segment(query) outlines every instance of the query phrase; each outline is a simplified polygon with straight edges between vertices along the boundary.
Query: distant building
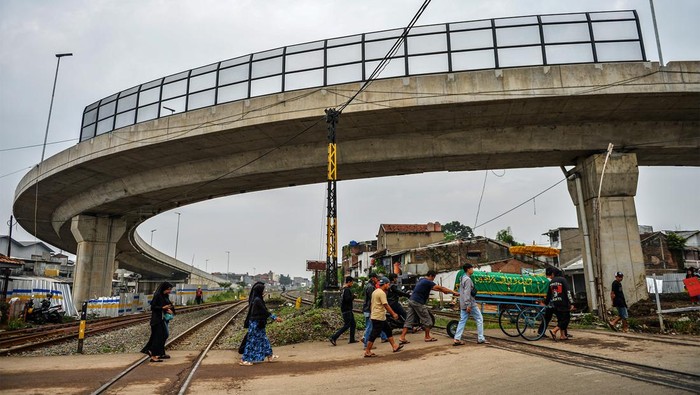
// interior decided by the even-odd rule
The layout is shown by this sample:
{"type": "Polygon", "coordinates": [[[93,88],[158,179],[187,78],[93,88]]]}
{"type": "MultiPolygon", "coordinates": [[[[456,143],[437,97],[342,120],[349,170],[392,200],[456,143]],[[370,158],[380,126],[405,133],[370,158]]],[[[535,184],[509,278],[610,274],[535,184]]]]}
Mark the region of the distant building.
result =
{"type": "Polygon", "coordinates": [[[653,273],[675,272],[682,270],[686,267],[696,267],[700,268],[700,231],[696,230],[686,231],[658,231],[654,232],[652,228],[652,232],[640,234],[640,239],[645,266],[648,274],[653,273]],[[685,246],[683,251],[669,249],[668,242],[668,233],[673,233],[679,236],[685,240],[685,246]]]}
{"type": "Polygon", "coordinates": [[[383,265],[387,273],[394,270],[394,263],[398,262],[403,275],[423,275],[429,270],[440,272],[455,270],[459,270],[463,264],[468,263],[479,265],[489,262],[501,262],[512,258],[507,245],[492,239],[481,236],[464,240],[442,241],[419,247],[389,253],[379,252],[375,254],[375,265],[383,265]]]}
{"type": "Polygon", "coordinates": [[[440,222],[430,222],[426,224],[381,224],[377,236],[377,249],[380,251],[384,250],[390,252],[398,250],[402,250],[424,246],[443,240],[444,236],[440,222]]]}
{"type": "Polygon", "coordinates": [[[372,260],[371,255],[377,251],[377,241],[375,240],[357,242],[353,240],[349,244],[342,247],[342,254],[343,258],[342,263],[342,271],[345,276],[349,275],[354,277],[367,276],[370,270],[372,260]]]}
{"type": "Polygon", "coordinates": [[[0,235],[0,252],[7,252],[9,244],[11,257],[20,260],[24,263],[24,273],[39,276],[72,278],[75,266],[73,261],[69,260],[67,255],[60,253],[56,254],[49,246],[42,242],[38,241],[19,241],[12,239],[5,235],[0,235]]]}
{"type": "Polygon", "coordinates": [[[560,249],[559,256],[546,259],[553,266],[559,267],[563,264],[577,259],[581,257],[583,253],[583,236],[579,229],[580,228],[566,227],[559,227],[561,228],[552,229],[542,235],[549,236],[550,247],[560,249]]]}

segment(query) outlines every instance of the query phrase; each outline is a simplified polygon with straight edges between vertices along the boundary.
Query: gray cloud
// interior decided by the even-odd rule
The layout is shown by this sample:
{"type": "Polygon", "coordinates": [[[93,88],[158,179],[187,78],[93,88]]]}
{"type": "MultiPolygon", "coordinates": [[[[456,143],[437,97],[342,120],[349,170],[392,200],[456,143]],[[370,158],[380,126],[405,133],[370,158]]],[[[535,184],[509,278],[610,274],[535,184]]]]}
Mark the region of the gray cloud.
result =
{"type": "MultiPolygon", "coordinates": [[[[404,26],[422,1],[235,1],[85,1],[36,2],[4,0],[0,8],[0,149],[42,144],[56,61],[54,53],[75,52],[75,57],[62,60],[48,142],[77,139],[47,146],[47,157],[77,143],[83,107],[96,100],[129,87],[173,73],[241,55],[296,43],[404,26]]],[[[303,276],[305,259],[324,258],[325,206],[325,184],[246,194],[183,207],[178,258],[202,267],[209,258],[209,270],[225,270],[227,249],[231,251],[231,269],[236,271],[269,270],[303,276]]],[[[373,239],[381,222],[408,223],[458,220],[473,227],[485,172],[440,173],[338,182],[339,236],[341,241],[373,239]]],[[[699,228],[700,212],[697,208],[699,170],[695,168],[641,168],[637,205],[639,222],[660,229],[699,228]]],[[[623,1],[481,1],[445,0],[432,2],[418,24],[424,24],[520,15],[612,9],[639,9],[648,58],[657,59],[647,0],[623,1]]],[[[541,233],[551,228],[576,225],[575,211],[563,183],[509,215],[477,230],[476,234],[492,236],[509,225],[518,241],[544,243],[541,233]]],[[[501,178],[489,173],[478,222],[490,220],[562,179],[560,169],[507,170],[501,178]]],[[[693,1],[655,1],[665,60],[699,60],[699,28],[700,3],[693,1]]],[[[3,227],[10,215],[15,186],[25,172],[5,175],[36,164],[41,154],[41,147],[0,152],[0,217],[3,227]]],[[[174,253],[176,214],[165,213],[146,222],[138,231],[148,241],[151,229],[157,228],[153,245],[167,253],[174,253]]],[[[33,236],[20,229],[16,237],[29,240],[33,236]]]]}

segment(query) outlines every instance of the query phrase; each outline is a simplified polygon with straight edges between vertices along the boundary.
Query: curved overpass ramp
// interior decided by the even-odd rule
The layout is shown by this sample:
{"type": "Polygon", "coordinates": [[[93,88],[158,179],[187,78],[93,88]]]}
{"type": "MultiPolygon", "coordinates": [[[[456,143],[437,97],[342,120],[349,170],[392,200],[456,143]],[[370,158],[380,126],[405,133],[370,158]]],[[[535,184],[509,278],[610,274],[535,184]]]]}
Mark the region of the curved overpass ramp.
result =
{"type": "MultiPolygon", "coordinates": [[[[344,180],[425,172],[577,165],[577,160],[603,151],[611,141],[619,151],[636,154],[639,166],[700,166],[700,62],[678,62],[661,69],[654,63],[635,63],[567,65],[494,70],[399,78],[377,81],[343,112],[338,128],[339,178],[344,180]]],[[[358,87],[357,83],[271,95],[197,110],[130,126],[85,141],[44,161],[24,177],[17,187],[14,211],[23,228],[34,229],[35,182],[39,191],[37,222],[38,237],[67,251],[76,251],[77,244],[71,229],[71,219],[79,215],[125,219],[127,229],[117,243],[117,259],[122,267],[148,273],[152,263],[143,261],[144,243],[135,236],[135,227],[142,221],[165,210],[219,196],[326,181],[326,126],[322,118],[324,109],[338,106],[358,87]]],[[[173,262],[165,263],[181,273],[189,265],[173,262]]]]}

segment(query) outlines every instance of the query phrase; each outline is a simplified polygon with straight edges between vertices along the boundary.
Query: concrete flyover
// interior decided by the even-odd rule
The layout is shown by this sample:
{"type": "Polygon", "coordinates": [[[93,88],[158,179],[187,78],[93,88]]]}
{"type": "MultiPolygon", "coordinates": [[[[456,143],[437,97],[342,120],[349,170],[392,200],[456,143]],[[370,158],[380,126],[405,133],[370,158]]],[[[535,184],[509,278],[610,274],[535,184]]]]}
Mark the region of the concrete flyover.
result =
{"type": "MultiPolygon", "coordinates": [[[[343,112],[338,127],[339,179],[345,180],[426,172],[578,165],[586,158],[604,151],[613,142],[616,151],[634,155],[639,166],[700,166],[700,61],[670,63],[665,68],[650,62],[545,66],[430,75],[377,80],[343,112]]],[[[214,106],[133,125],[90,139],[47,159],[23,178],[16,189],[14,212],[23,227],[34,230],[35,181],[39,191],[37,222],[38,237],[67,251],[77,252],[76,232],[81,216],[119,222],[121,229],[111,233],[119,266],[154,278],[186,275],[191,267],[154,251],[135,234],[137,225],[151,216],[180,206],[222,196],[326,181],[327,148],[324,109],[341,105],[360,85],[356,83],[282,93],[214,106]]]]}

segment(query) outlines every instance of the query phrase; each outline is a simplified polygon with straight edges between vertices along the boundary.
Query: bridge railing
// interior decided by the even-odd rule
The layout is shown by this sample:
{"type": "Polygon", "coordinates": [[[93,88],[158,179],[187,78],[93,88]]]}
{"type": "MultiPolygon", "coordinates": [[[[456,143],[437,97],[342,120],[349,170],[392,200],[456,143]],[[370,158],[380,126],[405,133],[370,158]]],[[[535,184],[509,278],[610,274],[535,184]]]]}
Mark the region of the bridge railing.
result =
{"type": "MultiPolygon", "coordinates": [[[[365,81],[403,32],[402,28],[322,40],[269,50],[219,62],[154,80],[111,95],[86,107],[83,116],[80,142],[119,128],[169,115],[254,97],[302,89],[365,81]]],[[[438,73],[543,65],[637,61],[645,61],[646,57],[638,15],[635,10],[556,14],[490,19],[419,26],[414,27],[378,78],[388,78],[438,73]]]]}

